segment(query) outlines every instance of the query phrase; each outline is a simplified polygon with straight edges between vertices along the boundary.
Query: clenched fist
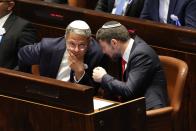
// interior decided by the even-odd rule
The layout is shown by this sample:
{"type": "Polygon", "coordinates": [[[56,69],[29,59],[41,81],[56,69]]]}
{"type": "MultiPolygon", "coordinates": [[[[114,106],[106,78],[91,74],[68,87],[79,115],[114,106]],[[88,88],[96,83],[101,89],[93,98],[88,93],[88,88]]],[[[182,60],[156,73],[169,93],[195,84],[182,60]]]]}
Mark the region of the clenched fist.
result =
{"type": "Polygon", "coordinates": [[[99,82],[101,82],[102,79],[105,74],[107,74],[106,70],[104,68],[100,67],[95,67],[97,68],[94,68],[93,72],[93,76],[92,76],[94,80],[94,81],[99,82]]]}

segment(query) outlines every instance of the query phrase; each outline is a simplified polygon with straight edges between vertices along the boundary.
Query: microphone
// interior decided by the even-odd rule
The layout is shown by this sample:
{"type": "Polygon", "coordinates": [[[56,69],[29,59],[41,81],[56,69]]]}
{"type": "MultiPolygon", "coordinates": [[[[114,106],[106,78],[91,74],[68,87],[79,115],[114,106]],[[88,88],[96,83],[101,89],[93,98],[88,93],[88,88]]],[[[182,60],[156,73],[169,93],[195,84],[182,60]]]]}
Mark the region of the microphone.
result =
{"type": "Polygon", "coordinates": [[[84,69],[88,69],[88,65],[86,64],[84,64],[84,69]]]}

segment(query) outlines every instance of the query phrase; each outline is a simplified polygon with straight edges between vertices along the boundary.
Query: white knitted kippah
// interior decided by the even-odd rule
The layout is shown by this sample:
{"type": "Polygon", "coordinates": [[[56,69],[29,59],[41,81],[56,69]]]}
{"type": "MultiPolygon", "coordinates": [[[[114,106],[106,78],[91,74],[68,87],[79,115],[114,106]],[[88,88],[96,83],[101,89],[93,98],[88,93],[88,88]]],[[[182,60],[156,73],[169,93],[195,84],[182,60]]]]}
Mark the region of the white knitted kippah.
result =
{"type": "Polygon", "coordinates": [[[72,22],[69,24],[70,27],[78,29],[82,29],[87,30],[85,29],[90,29],[89,25],[84,21],[80,20],[76,20],[72,22]]]}
{"type": "Polygon", "coordinates": [[[102,28],[104,29],[117,27],[121,26],[121,24],[120,23],[116,23],[116,24],[107,25],[103,25],[102,28]]]}

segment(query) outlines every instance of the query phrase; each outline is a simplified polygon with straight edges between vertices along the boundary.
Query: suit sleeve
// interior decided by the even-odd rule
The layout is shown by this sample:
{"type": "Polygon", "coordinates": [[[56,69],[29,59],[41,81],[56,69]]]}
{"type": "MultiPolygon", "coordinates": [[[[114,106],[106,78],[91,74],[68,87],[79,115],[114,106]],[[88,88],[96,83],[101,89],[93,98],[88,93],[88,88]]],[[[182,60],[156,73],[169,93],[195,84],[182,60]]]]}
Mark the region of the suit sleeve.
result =
{"type": "Polygon", "coordinates": [[[111,76],[107,74],[102,78],[102,87],[106,88],[111,92],[117,95],[119,95],[124,99],[131,99],[136,97],[140,94],[141,94],[145,87],[143,86],[145,85],[151,80],[153,71],[153,66],[152,57],[151,59],[148,55],[140,54],[139,54],[134,57],[132,57],[131,62],[131,69],[126,69],[130,71],[128,71],[128,78],[126,82],[120,81],[111,76]]]}
{"type": "Polygon", "coordinates": [[[31,66],[35,64],[39,64],[41,52],[41,41],[40,43],[31,45],[27,45],[21,48],[18,53],[19,65],[19,70],[25,72],[29,72],[30,74],[31,70],[31,66]]]}
{"type": "Polygon", "coordinates": [[[18,42],[19,43],[18,45],[18,49],[19,49],[24,46],[27,45],[34,44],[37,40],[37,34],[36,30],[31,23],[27,22],[24,26],[24,27],[21,33],[20,34],[18,42]]]}
{"type": "Polygon", "coordinates": [[[196,28],[196,0],[192,0],[188,5],[186,8],[185,13],[185,26],[190,27],[196,28]]]}

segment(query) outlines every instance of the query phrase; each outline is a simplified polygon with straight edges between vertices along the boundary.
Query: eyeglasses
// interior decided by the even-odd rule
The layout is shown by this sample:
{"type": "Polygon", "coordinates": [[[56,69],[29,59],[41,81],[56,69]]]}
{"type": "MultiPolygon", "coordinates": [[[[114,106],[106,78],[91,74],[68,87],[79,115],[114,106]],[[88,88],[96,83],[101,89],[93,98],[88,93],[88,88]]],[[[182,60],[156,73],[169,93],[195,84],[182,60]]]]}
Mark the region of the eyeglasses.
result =
{"type": "Polygon", "coordinates": [[[67,48],[72,50],[76,49],[76,47],[81,51],[85,50],[87,48],[87,44],[80,44],[78,45],[71,41],[66,41],[67,45],[67,48]]]}

